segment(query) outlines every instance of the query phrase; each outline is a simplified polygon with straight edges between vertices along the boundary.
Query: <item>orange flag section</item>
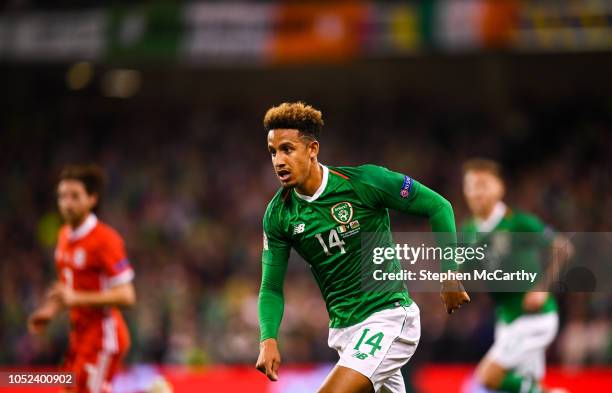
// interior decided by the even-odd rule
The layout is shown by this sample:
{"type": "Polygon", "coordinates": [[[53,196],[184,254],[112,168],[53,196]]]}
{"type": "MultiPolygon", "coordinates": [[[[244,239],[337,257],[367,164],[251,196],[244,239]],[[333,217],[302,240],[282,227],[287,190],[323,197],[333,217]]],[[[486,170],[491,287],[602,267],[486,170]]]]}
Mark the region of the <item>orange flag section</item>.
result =
{"type": "Polygon", "coordinates": [[[518,23],[519,9],[520,5],[517,0],[506,0],[502,1],[496,0],[487,0],[484,4],[484,8],[482,24],[482,35],[484,46],[488,48],[501,48],[510,46],[514,30],[518,23]]]}
{"type": "Polygon", "coordinates": [[[273,63],[294,63],[323,61],[328,62],[338,62],[353,58],[358,54],[369,9],[368,4],[351,2],[336,4],[288,4],[280,6],[274,24],[274,36],[270,45],[271,54],[270,58],[273,63]]]}

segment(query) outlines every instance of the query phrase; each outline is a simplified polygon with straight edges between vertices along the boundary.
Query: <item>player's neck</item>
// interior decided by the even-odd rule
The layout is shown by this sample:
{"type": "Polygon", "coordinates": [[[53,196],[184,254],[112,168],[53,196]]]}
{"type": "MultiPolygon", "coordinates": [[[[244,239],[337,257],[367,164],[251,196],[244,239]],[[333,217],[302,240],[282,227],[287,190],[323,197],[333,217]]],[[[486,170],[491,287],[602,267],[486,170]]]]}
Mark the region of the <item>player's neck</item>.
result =
{"type": "Polygon", "coordinates": [[[90,213],[89,212],[80,217],[79,219],[72,222],[67,222],[67,223],[73,231],[80,227],[84,224],[88,217],[89,217],[90,213]]]}
{"type": "Polygon", "coordinates": [[[323,170],[321,166],[318,162],[315,162],[315,168],[311,173],[308,179],[302,185],[296,186],[296,190],[299,194],[307,196],[311,196],[315,194],[321,185],[323,180],[323,170]]]}
{"type": "Polygon", "coordinates": [[[496,208],[502,202],[501,200],[494,203],[490,206],[474,214],[476,218],[480,220],[485,221],[490,218],[493,214],[496,208]]]}

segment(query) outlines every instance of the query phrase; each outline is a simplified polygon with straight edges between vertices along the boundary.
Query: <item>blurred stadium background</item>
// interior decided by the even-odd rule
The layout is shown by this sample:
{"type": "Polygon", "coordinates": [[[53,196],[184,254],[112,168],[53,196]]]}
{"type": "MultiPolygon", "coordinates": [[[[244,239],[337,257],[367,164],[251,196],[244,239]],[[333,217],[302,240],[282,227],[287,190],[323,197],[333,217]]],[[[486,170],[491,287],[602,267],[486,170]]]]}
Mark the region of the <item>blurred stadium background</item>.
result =
{"type": "MultiPolygon", "coordinates": [[[[410,174],[443,194],[453,203],[459,221],[468,214],[461,194],[460,162],[477,154],[499,159],[507,170],[509,203],[536,213],[560,231],[610,231],[612,215],[612,2],[604,0],[566,1],[463,1],[302,3],[248,2],[167,3],[156,1],[111,6],[101,1],[61,1],[11,0],[0,5],[0,182],[0,369],[43,367],[60,363],[67,343],[67,321],[54,322],[48,335],[38,339],[27,334],[24,321],[55,274],[52,257],[60,219],[55,207],[55,180],[62,165],[74,162],[97,162],[105,168],[111,180],[99,215],[122,233],[137,274],[138,306],[126,312],[134,343],[124,373],[115,381],[116,392],[144,392],[157,374],[164,373],[179,392],[197,389],[213,392],[313,392],[337,357],[326,345],[327,315],[317,287],[304,265],[292,264],[286,287],[286,307],[281,339],[284,364],[279,384],[270,384],[252,368],[258,351],[257,295],[260,275],[261,217],[278,184],[270,166],[261,120],[266,108],[284,101],[303,100],[323,110],[326,124],[322,138],[322,162],[337,165],[376,163],[410,174]]],[[[457,392],[492,341],[492,308],[487,296],[478,293],[470,306],[452,318],[445,316],[437,294],[414,294],[422,309],[422,339],[419,350],[405,371],[416,392],[457,392]]],[[[547,380],[576,392],[608,391],[612,385],[612,295],[601,292],[560,294],[562,328],[549,353],[551,369],[547,380]]],[[[393,214],[395,231],[428,230],[426,222],[393,214]]]]}

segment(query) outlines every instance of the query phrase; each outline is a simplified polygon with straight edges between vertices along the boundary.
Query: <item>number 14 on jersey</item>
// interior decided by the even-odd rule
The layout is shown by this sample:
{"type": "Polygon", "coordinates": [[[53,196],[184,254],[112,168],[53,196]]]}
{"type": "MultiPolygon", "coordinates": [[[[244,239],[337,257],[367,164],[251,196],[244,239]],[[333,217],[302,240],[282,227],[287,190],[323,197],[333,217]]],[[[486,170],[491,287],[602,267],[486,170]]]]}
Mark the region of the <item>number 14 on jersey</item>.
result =
{"type": "Polygon", "coordinates": [[[325,242],[321,233],[316,234],[315,236],[318,240],[323,249],[324,253],[329,256],[333,255],[330,250],[335,247],[339,247],[341,255],[346,253],[344,246],[345,244],[343,240],[341,240],[336,230],[332,229],[329,234],[328,241],[328,246],[325,242]]]}

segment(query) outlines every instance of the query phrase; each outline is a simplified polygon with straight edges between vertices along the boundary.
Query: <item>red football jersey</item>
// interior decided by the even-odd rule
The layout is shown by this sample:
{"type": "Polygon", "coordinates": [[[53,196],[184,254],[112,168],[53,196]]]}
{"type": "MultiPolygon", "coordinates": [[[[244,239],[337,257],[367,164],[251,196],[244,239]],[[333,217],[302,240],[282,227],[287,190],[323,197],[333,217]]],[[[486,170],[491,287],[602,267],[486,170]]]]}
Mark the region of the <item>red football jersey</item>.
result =
{"type": "MultiPolygon", "coordinates": [[[[77,291],[102,291],[117,285],[128,283],[134,278],[134,272],[127,258],[122,238],[114,229],[98,220],[94,214],[90,214],[81,226],[73,230],[67,224],[60,229],[55,256],[57,271],[61,282],[77,291]]],[[[110,354],[125,352],[129,346],[129,334],[124,320],[118,308],[109,306],[103,307],[71,307],[70,316],[71,327],[70,344],[72,350],[86,349],[90,351],[103,351],[110,354]]]]}

